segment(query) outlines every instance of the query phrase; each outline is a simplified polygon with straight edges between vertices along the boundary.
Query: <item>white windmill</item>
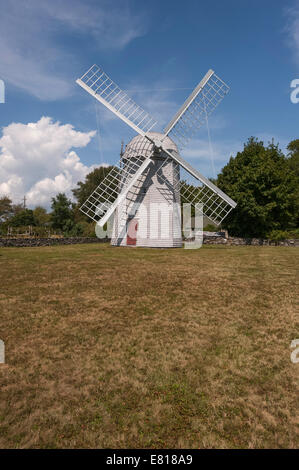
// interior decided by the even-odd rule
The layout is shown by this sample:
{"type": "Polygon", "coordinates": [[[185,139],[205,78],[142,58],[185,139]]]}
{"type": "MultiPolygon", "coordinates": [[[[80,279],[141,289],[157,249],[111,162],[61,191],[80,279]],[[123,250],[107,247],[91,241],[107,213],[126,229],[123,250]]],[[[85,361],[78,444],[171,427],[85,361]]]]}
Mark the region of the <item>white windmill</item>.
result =
{"type": "Polygon", "coordinates": [[[107,74],[95,64],[76,82],[84,89],[125,122],[138,133],[126,147],[118,165],[114,167],[81,207],[81,211],[95,221],[102,227],[114,213],[114,218],[111,244],[125,246],[130,245],[156,247],[178,247],[182,245],[180,203],[185,202],[192,204],[202,203],[204,214],[217,226],[237,204],[180,156],[179,152],[184,148],[199,127],[207,122],[207,118],[228,92],[229,88],[211,69],[205,76],[190,95],[162,133],[150,131],[157,124],[152,117],[139,106],[109,78],[107,74]]]}

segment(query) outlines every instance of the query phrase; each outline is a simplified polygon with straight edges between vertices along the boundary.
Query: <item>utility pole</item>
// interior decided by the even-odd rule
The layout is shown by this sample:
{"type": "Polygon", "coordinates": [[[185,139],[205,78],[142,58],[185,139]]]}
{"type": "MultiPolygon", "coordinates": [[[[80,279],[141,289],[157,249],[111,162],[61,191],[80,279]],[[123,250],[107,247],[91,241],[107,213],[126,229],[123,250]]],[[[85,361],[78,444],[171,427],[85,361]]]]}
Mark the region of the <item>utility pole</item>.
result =
{"type": "Polygon", "coordinates": [[[124,148],[124,143],[122,139],[121,143],[120,158],[120,165],[122,168],[123,164],[123,160],[124,148]]]}
{"type": "Polygon", "coordinates": [[[24,195],[23,202],[23,206],[25,210],[26,208],[26,196],[24,195]]]}

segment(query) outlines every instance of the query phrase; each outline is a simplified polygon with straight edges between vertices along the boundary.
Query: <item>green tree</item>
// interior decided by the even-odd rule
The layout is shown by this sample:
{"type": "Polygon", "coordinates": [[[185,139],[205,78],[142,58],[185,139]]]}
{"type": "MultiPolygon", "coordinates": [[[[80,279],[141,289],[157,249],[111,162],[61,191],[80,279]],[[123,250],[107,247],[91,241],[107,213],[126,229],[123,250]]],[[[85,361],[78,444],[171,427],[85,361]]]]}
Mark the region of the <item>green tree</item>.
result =
{"type": "Polygon", "coordinates": [[[288,156],[288,162],[290,167],[292,171],[294,171],[297,177],[299,178],[299,139],[297,139],[290,142],[287,147],[288,151],[289,151],[288,156]]]}
{"type": "Polygon", "coordinates": [[[13,210],[13,216],[20,212],[24,210],[24,208],[23,204],[19,204],[21,203],[17,204],[13,204],[12,208],[13,210]]]}
{"type": "Polygon", "coordinates": [[[10,218],[13,214],[13,209],[12,200],[7,196],[3,196],[1,197],[0,198],[0,222],[4,222],[10,218]]]}
{"type": "Polygon", "coordinates": [[[294,172],[296,176],[297,182],[295,191],[296,205],[296,226],[299,227],[299,139],[297,139],[290,142],[287,147],[288,151],[289,151],[288,156],[288,162],[290,170],[294,172]]]}
{"type": "Polygon", "coordinates": [[[85,228],[82,222],[80,223],[76,223],[72,220],[69,219],[66,223],[63,228],[63,233],[65,237],[79,237],[83,235],[84,229],[85,228]]]}
{"type": "Polygon", "coordinates": [[[274,230],[285,230],[296,226],[296,178],[294,172],[289,170],[289,164],[286,158],[276,145],[272,142],[266,148],[263,142],[251,137],[245,145],[242,152],[238,152],[235,158],[231,157],[228,163],[222,170],[217,179],[217,185],[237,202],[237,206],[224,221],[223,225],[229,230],[230,234],[237,236],[260,237],[265,237],[274,230]]]}
{"type": "Polygon", "coordinates": [[[73,222],[73,209],[71,201],[67,197],[64,193],[59,193],[57,196],[52,198],[52,202],[51,206],[52,210],[51,217],[51,223],[53,228],[59,229],[63,230],[65,225],[73,222]]]}
{"type": "Polygon", "coordinates": [[[9,220],[9,225],[16,227],[27,226],[31,225],[35,226],[36,225],[36,221],[34,217],[33,211],[29,209],[22,209],[24,210],[17,211],[17,213],[10,219],[9,220]]]}
{"type": "Polygon", "coordinates": [[[39,226],[46,226],[50,221],[50,214],[47,213],[46,209],[40,206],[37,206],[33,211],[34,217],[36,221],[36,225],[39,226]]]}

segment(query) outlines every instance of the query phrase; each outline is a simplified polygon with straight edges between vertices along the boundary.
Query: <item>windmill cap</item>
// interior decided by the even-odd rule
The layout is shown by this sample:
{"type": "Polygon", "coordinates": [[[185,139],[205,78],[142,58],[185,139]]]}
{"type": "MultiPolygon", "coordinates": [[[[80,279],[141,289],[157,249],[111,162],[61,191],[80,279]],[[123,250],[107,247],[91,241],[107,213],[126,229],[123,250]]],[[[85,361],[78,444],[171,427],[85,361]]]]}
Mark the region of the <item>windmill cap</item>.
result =
{"type": "MultiPolygon", "coordinates": [[[[154,144],[145,137],[141,135],[137,135],[130,141],[126,147],[124,158],[130,158],[137,154],[146,157],[151,156],[154,150],[154,144]]],[[[169,151],[173,151],[178,152],[178,148],[171,138],[161,133],[155,132],[147,132],[147,136],[155,142],[156,147],[164,149],[169,151]]]]}

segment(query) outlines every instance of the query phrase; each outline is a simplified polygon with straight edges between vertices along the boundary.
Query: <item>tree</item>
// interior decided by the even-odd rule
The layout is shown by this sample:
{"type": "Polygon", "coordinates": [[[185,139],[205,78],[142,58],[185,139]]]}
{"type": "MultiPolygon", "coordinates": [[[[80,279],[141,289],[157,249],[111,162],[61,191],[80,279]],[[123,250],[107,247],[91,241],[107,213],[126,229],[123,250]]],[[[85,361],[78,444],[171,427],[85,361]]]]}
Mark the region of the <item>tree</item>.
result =
{"type": "Polygon", "coordinates": [[[16,227],[27,226],[31,225],[35,226],[36,225],[36,221],[34,217],[33,211],[29,209],[22,209],[24,210],[17,211],[17,213],[10,219],[9,220],[9,225],[16,227]]]}
{"type": "Polygon", "coordinates": [[[13,210],[13,216],[20,212],[24,210],[24,208],[23,204],[19,204],[21,203],[17,204],[13,204],[12,208],[13,210]]]}
{"type": "Polygon", "coordinates": [[[298,178],[299,178],[299,139],[297,139],[292,141],[288,144],[287,148],[289,151],[288,157],[288,162],[291,169],[291,170],[295,172],[298,178]]]}
{"type": "Polygon", "coordinates": [[[72,192],[77,201],[79,206],[80,206],[87,200],[90,195],[103,180],[107,175],[112,168],[112,166],[106,167],[102,166],[94,169],[91,173],[87,174],[84,182],[78,182],[77,185],[78,187],[72,190],[72,192]]]}
{"type": "Polygon", "coordinates": [[[276,145],[272,142],[266,148],[263,142],[251,137],[245,145],[242,152],[238,152],[235,158],[231,157],[228,164],[223,168],[217,179],[217,185],[237,202],[237,207],[228,215],[223,224],[233,236],[264,237],[274,230],[285,230],[296,226],[296,178],[294,172],[289,170],[289,164],[286,158],[276,145]]]}
{"type": "Polygon", "coordinates": [[[71,201],[67,197],[64,193],[59,193],[57,196],[52,198],[52,202],[51,206],[52,210],[51,217],[51,223],[54,228],[63,230],[64,226],[70,221],[73,222],[73,210],[71,201]]]}
{"type": "Polygon", "coordinates": [[[37,226],[45,226],[49,224],[50,218],[50,214],[47,213],[46,209],[40,206],[37,206],[33,211],[34,217],[36,221],[37,226]]]}
{"type": "Polygon", "coordinates": [[[288,157],[288,162],[290,170],[294,172],[296,176],[297,181],[295,193],[296,201],[296,226],[299,227],[299,139],[297,139],[292,141],[288,144],[287,149],[289,150],[288,157]]]}
{"type": "Polygon", "coordinates": [[[82,222],[80,223],[76,223],[72,220],[69,219],[66,223],[63,228],[63,232],[64,236],[69,237],[79,237],[83,235],[84,230],[84,226],[82,222]]]}
{"type": "Polygon", "coordinates": [[[0,222],[4,222],[10,218],[13,214],[13,209],[12,200],[7,196],[2,196],[0,199],[0,222]]]}

